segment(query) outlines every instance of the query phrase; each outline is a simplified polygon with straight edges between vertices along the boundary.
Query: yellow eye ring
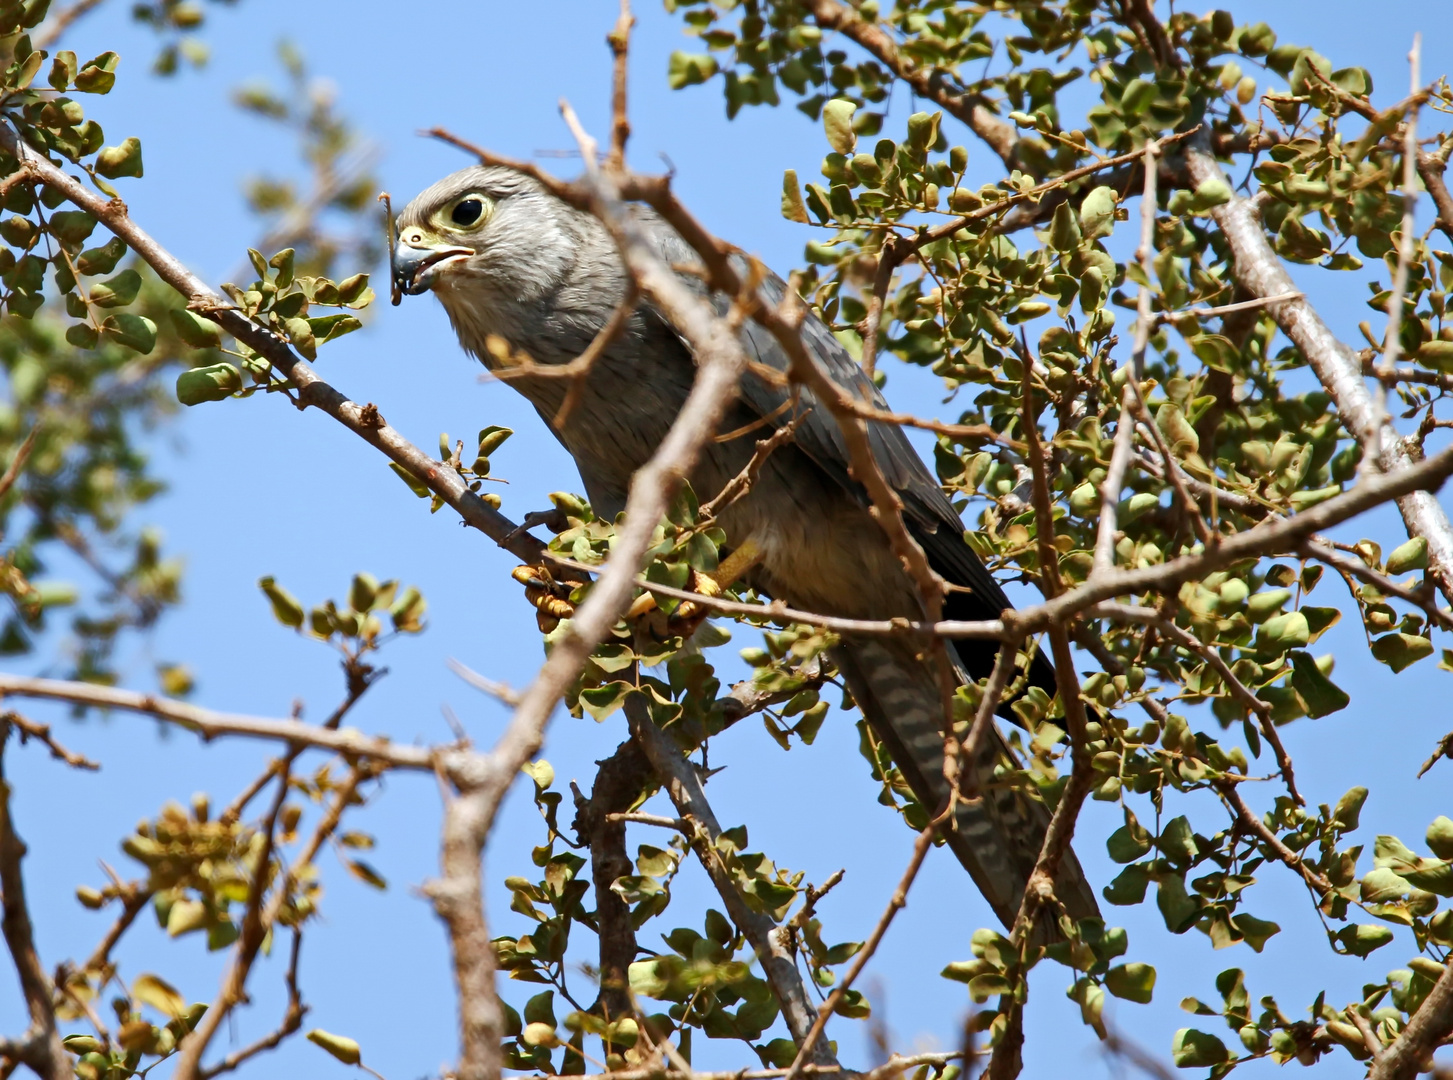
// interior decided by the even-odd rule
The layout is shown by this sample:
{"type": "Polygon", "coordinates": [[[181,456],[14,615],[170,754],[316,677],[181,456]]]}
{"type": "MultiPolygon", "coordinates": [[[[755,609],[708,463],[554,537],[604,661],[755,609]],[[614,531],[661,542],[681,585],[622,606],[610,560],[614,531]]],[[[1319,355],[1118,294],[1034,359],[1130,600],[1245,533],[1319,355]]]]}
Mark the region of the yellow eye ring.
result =
{"type": "Polygon", "coordinates": [[[461,198],[440,215],[445,226],[459,231],[471,229],[484,221],[492,208],[490,201],[483,195],[472,193],[461,198]]]}

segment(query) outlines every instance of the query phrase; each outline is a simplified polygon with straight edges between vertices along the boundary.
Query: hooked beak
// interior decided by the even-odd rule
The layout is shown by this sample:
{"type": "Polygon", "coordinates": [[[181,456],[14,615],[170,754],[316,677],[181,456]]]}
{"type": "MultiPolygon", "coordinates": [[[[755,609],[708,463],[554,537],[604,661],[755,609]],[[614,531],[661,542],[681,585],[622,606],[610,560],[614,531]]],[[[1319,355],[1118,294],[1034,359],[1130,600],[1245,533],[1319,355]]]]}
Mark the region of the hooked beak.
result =
{"type": "Polygon", "coordinates": [[[464,260],[476,254],[474,249],[460,246],[440,247],[425,247],[400,241],[393,254],[393,270],[394,280],[401,292],[411,295],[417,295],[429,290],[435,283],[442,268],[451,262],[464,260]]]}

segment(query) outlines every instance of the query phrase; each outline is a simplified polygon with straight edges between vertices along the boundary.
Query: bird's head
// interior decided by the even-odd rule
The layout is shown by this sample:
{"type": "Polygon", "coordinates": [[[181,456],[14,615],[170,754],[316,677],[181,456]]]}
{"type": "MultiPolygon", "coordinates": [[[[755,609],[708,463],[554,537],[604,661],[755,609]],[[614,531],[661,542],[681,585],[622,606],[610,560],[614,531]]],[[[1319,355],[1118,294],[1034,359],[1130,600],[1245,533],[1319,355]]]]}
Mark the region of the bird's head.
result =
{"type": "Polygon", "coordinates": [[[579,246],[580,214],[528,178],[505,168],[474,166],[445,177],[412,200],[398,217],[393,277],[401,292],[414,296],[432,290],[454,315],[515,302],[527,303],[553,290],[569,272],[579,246]]]}

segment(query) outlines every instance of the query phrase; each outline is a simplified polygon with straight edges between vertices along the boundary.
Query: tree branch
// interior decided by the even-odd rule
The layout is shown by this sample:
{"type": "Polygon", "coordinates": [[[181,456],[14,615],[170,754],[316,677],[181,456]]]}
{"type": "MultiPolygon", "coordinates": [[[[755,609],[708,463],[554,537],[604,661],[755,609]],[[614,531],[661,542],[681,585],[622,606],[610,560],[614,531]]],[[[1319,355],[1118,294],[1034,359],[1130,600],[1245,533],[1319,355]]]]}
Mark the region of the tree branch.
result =
{"type": "Polygon", "coordinates": [[[458,747],[434,748],[403,746],[381,737],[370,738],[354,732],[332,730],[295,720],[271,719],[219,712],[170,699],[83,682],[35,678],[0,673],[0,698],[12,696],[65,701],[100,708],[112,708],[149,715],[193,731],[206,741],[228,735],[266,739],[327,750],[352,758],[366,758],[398,768],[433,771],[439,757],[460,751],[458,747]]]}
{"type": "Polygon", "coordinates": [[[651,719],[644,697],[634,692],[626,698],[625,711],[634,736],[679,813],[696,824],[691,844],[722,900],[730,917],[751,943],[765,975],[779,1003],[786,1024],[798,1047],[808,1045],[811,1064],[836,1067],[837,1062],[825,1039],[819,1035],[811,1044],[806,1040],[814,1028],[815,1013],[809,1001],[792,951],[779,939],[773,919],[748,908],[715,846],[721,831],[694,767],[651,719]]]}
{"type": "Polygon", "coordinates": [[[590,853],[599,943],[599,994],[592,1009],[610,1023],[633,1012],[627,969],[637,956],[637,941],[628,904],[611,888],[616,880],[633,872],[626,846],[626,821],[640,816],[626,813],[654,783],[655,778],[651,765],[634,739],[621,743],[613,755],[601,762],[588,800],[577,797],[577,812],[574,827],[590,853]]]}
{"type": "Polygon", "coordinates": [[[288,999],[283,1018],[278,1027],[268,1034],[248,1045],[229,1054],[215,1065],[201,1069],[198,1075],[201,1080],[209,1080],[223,1073],[234,1070],[249,1059],[276,1047],[301,1028],[302,1021],[309,1009],[303,1004],[298,983],[298,970],[302,935],[295,926],[293,930],[289,965],[285,978],[288,999]]]}
{"type": "Polygon", "coordinates": [[[163,281],[188,300],[188,306],[208,318],[263,357],[296,388],[299,404],[318,408],[380,450],[452,507],[469,524],[526,562],[538,562],[542,545],[469,489],[463,476],[421,451],[385,422],[375,406],[358,406],[319,377],[311,366],[293,351],[286,341],[253,322],[195,275],[130,218],[124,203],[98,195],[19,140],[10,125],[0,122],[0,148],[19,159],[23,168],[102,222],[152,268],[163,281]]]}
{"type": "Polygon", "coordinates": [[[1019,167],[1017,148],[1019,140],[1014,125],[996,116],[979,95],[954,92],[947,84],[944,72],[934,67],[921,67],[900,53],[894,41],[876,22],[868,22],[850,7],[835,0],[806,0],[806,6],[819,27],[825,30],[840,32],[866,50],[921,97],[932,100],[964,123],[999,156],[1007,170],[1019,167]]]}
{"type": "MultiPolygon", "coordinates": [[[[1365,446],[1377,448],[1377,464],[1388,475],[1407,468],[1414,463],[1404,441],[1385,416],[1379,416],[1355,354],[1336,338],[1305,297],[1268,304],[1267,310],[1305,357],[1336,406],[1343,425],[1365,446]]],[[[1262,225],[1250,201],[1234,194],[1230,201],[1210,211],[1231,250],[1235,280],[1252,296],[1264,299],[1298,290],[1268,241],[1262,225]]],[[[1424,536],[1428,545],[1429,573],[1444,596],[1453,602],[1453,525],[1435,498],[1424,490],[1399,494],[1398,506],[1410,536],[1424,536]]],[[[1225,174],[1203,143],[1191,142],[1185,153],[1192,180],[1198,185],[1212,179],[1226,184],[1225,174]]]]}
{"type": "Polygon", "coordinates": [[[819,1008],[811,1029],[804,1040],[800,1041],[797,1055],[783,1080],[795,1080],[823,1036],[827,1023],[878,948],[889,927],[899,911],[906,907],[908,893],[939,830],[952,808],[952,801],[921,831],[915,841],[910,859],[887,905],[842,980],[819,1008]]]}
{"type": "MultiPolygon", "coordinates": [[[[44,1080],[71,1080],[71,1060],[57,1030],[52,999],[53,985],[36,951],[21,866],[27,848],[15,830],[10,801],[11,789],[0,768],[0,891],[3,895],[3,912],[0,916],[0,927],[13,960],[30,1019],[30,1030],[8,1048],[44,1080]]],[[[0,766],[11,726],[7,719],[0,718],[0,766]]]]}
{"type": "Polygon", "coordinates": [[[1374,1062],[1367,1080],[1408,1080],[1429,1067],[1433,1050],[1453,1032],[1453,965],[1446,964],[1442,974],[1401,1033],[1374,1062]]]}

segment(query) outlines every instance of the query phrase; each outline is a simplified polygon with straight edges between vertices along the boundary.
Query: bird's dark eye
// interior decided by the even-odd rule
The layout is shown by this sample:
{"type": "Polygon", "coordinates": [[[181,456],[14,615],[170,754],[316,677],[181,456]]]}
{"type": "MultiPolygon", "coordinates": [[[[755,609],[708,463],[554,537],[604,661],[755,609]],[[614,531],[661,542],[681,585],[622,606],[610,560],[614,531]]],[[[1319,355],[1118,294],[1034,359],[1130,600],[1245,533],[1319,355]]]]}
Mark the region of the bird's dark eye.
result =
{"type": "Polygon", "coordinates": [[[472,197],[461,200],[451,211],[450,220],[458,226],[467,227],[476,223],[482,215],[484,208],[482,200],[476,197],[472,197]]]}

